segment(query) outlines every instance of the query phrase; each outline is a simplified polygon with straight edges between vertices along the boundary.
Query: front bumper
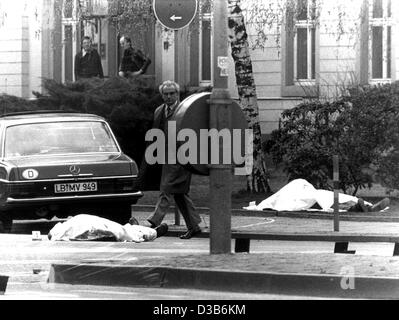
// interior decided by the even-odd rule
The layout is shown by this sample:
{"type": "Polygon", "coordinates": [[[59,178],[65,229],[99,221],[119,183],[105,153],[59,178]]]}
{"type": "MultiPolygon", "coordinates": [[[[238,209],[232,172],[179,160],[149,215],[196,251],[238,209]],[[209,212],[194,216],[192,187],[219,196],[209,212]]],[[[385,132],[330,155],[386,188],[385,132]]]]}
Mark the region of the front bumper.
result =
{"type": "Polygon", "coordinates": [[[66,205],[79,202],[86,203],[121,203],[121,202],[134,204],[143,196],[142,192],[135,188],[136,176],[113,176],[111,177],[100,177],[73,179],[64,179],[44,180],[28,182],[24,181],[11,182],[7,181],[0,181],[0,209],[27,207],[34,205],[66,205]],[[87,192],[59,193],[55,193],[55,184],[60,183],[70,183],[91,182],[96,181],[98,189],[92,192],[87,192]]]}
{"type": "Polygon", "coordinates": [[[139,191],[139,192],[128,193],[108,194],[81,195],[65,196],[49,197],[27,198],[16,198],[8,197],[6,201],[6,205],[11,205],[34,204],[47,203],[51,204],[56,203],[60,203],[74,201],[107,200],[112,200],[119,201],[117,200],[130,201],[128,200],[136,201],[143,196],[143,193],[139,191]]]}

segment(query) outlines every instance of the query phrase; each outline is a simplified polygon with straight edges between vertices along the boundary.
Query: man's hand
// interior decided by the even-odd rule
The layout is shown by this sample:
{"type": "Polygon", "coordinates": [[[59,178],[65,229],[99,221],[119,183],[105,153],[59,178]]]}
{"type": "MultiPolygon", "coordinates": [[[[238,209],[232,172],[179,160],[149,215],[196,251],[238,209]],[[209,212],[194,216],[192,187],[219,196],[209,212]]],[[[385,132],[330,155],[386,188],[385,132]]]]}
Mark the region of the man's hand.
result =
{"type": "Polygon", "coordinates": [[[142,74],[142,70],[141,69],[138,71],[130,73],[131,76],[137,76],[142,74]]]}
{"type": "Polygon", "coordinates": [[[126,76],[126,77],[130,78],[131,77],[135,77],[142,74],[142,70],[140,69],[139,71],[133,72],[128,71],[125,73],[121,71],[119,72],[119,76],[122,77],[126,76]]]}

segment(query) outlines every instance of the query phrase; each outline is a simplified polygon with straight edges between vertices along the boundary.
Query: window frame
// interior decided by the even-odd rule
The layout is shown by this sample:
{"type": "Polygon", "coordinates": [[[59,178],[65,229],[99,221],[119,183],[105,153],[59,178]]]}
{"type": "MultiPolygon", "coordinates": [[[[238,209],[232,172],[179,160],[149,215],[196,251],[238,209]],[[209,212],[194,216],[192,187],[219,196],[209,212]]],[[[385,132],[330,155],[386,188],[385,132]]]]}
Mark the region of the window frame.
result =
{"type": "Polygon", "coordinates": [[[63,82],[67,81],[74,81],[74,58],[77,52],[79,39],[77,33],[77,23],[78,21],[77,16],[78,4],[77,0],[71,0],[69,1],[63,1],[62,5],[61,28],[62,33],[61,37],[62,41],[62,57],[61,78],[63,82]],[[67,57],[66,52],[66,45],[71,43],[71,56],[67,57]],[[70,11],[72,15],[66,17],[65,14],[67,9],[65,6],[71,4],[70,11]],[[66,29],[71,29],[71,39],[66,38],[66,29]],[[67,70],[67,66],[66,64],[68,59],[72,59],[70,62],[72,70],[67,70]]]}
{"type": "Polygon", "coordinates": [[[368,10],[369,18],[368,34],[369,44],[369,52],[370,52],[368,61],[369,69],[369,84],[375,84],[390,83],[395,80],[393,40],[394,26],[394,19],[393,17],[394,13],[392,0],[382,0],[382,17],[374,17],[374,0],[371,0],[368,10]],[[374,65],[373,46],[373,32],[375,27],[382,27],[382,78],[374,78],[373,69],[374,65]],[[390,27],[390,51],[388,48],[388,30],[390,27]],[[390,62],[390,69],[388,66],[388,59],[390,62]],[[390,3],[390,9],[388,6],[390,3]]]}
{"type": "MultiPolygon", "coordinates": [[[[317,6],[312,9],[312,2],[308,1],[307,8],[307,20],[296,20],[293,12],[286,11],[284,24],[285,30],[282,34],[282,86],[281,95],[284,97],[317,97],[319,93],[318,87],[319,81],[318,77],[319,71],[319,49],[320,38],[319,27],[317,24],[315,19],[308,19],[312,17],[312,10],[317,10],[317,6]],[[306,27],[308,36],[312,33],[312,29],[314,29],[314,41],[307,41],[308,76],[313,73],[314,75],[314,79],[297,79],[297,30],[298,26],[302,28],[306,27]],[[288,26],[292,25],[295,30],[289,30],[288,26]],[[314,54],[312,51],[312,46],[314,43],[314,54]],[[314,62],[313,64],[312,57],[314,55],[314,62]],[[315,70],[312,70],[312,65],[315,70]]],[[[317,5],[317,0],[315,1],[317,5]]]]}
{"type": "MultiPolygon", "coordinates": [[[[294,81],[298,84],[303,84],[314,83],[316,79],[316,75],[315,68],[316,64],[313,58],[315,59],[316,52],[313,51],[313,45],[315,40],[316,32],[312,35],[313,30],[316,30],[316,21],[312,17],[312,2],[308,0],[307,7],[307,20],[296,20],[295,23],[294,51],[294,81]],[[307,50],[306,54],[307,58],[307,78],[299,79],[298,78],[298,29],[306,29],[307,39],[307,50]]],[[[314,49],[316,51],[316,45],[314,49]]]]}

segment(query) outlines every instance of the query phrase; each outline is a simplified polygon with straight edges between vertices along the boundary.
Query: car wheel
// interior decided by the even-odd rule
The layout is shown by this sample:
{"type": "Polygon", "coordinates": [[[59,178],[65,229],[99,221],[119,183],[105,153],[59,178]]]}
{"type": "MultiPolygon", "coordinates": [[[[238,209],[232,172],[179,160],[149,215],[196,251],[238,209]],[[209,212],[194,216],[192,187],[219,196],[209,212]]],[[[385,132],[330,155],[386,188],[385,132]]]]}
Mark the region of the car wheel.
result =
{"type": "Polygon", "coordinates": [[[0,219],[1,224],[0,227],[0,232],[3,233],[10,233],[12,228],[13,223],[13,219],[8,215],[3,215],[5,216],[1,216],[0,219]]]}

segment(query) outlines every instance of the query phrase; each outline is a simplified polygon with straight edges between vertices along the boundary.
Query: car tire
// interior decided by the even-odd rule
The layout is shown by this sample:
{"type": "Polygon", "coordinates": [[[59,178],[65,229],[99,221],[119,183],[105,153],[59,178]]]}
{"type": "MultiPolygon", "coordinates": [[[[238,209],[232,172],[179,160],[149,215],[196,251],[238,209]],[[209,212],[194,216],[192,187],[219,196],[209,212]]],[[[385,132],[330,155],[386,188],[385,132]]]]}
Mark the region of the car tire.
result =
{"type": "Polygon", "coordinates": [[[0,219],[1,224],[0,225],[0,233],[11,233],[12,228],[13,224],[13,219],[8,215],[3,215],[5,216],[1,216],[0,219]]]}

